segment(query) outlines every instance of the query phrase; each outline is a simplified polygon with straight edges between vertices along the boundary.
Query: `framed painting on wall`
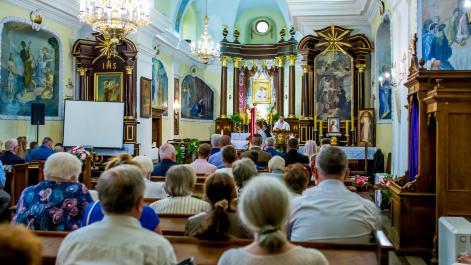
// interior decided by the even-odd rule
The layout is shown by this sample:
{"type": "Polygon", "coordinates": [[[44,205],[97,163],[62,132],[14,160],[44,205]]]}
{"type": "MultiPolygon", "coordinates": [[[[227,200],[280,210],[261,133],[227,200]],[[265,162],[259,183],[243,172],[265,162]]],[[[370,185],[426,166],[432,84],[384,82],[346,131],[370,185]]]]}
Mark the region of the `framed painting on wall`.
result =
{"type": "Polygon", "coordinates": [[[153,58],[152,71],[152,103],[153,107],[159,109],[164,110],[163,116],[168,116],[168,77],[164,66],[161,60],[157,58],[153,58]]]}
{"type": "Polygon", "coordinates": [[[117,102],[122,102],[124,94],[123,87],[123,72],[100,72],[94,74],[94,101],[117,102]]]}
{"type": "Polygon", "coordinates": [[[359,145],[362,145],[375,146],[375,115],[374,110],[373,108],[369,108],[367,109],[363,109],[359,110],[358,115],[358,126],[357,124],[358,141],[359,145]]]}
{"type": "Polygon", "coordinates": [[[145,118],[150,118],[152,115],[152,81],[151,79],[145,77],[141,77],[140,82],[140,88],[141,86],[140,93],[140,117],[145,118]]]}
{"type": "Polygon", "coordinates": [[[214,120],[214,92],[203,80],[196,76],[188,75],[182,80],[181,89],[181,110],[180,114],[182,119],[209,120],[214,120]]]}
{"type": "Polygon", "coordinates": [[[252,104],[256,105],[257,104],[271,104],[271,80],[259,79],[257,80],[253,80],[252,87],[252,104]]]}
{"type": "Polygon", "coordinates": [[[338,117],[330,117],[327,119],[328,133],[340,133],[340,118],[338,117]]]}
{"type": "Polygon", "coordinates": [[[334,51],[319,55],[314,59],[315,87],[315,116],[321,120],[325,120],[329,117],[339,117],[341,121],[350,119],[353,107],[353,61],[352,57],[339,51],[334,51]]]}
{"type": "Polygon", "coordinates": [[[1,37],[0,86],[0,117],[7,119],[16,119],[22,117],[29,117],[31,114],[31,103],[42,103],[46,105],[45,116],[58,119],[60,115],[61,94],[62,86],[60,77],[62,60],[61,55],[61,46],[59,40],[54,33],[48,30],[44,29],[37,31],[32,29],[30,24],[18,21],[13,17],[5,17],[0,27],[1,37]]]}

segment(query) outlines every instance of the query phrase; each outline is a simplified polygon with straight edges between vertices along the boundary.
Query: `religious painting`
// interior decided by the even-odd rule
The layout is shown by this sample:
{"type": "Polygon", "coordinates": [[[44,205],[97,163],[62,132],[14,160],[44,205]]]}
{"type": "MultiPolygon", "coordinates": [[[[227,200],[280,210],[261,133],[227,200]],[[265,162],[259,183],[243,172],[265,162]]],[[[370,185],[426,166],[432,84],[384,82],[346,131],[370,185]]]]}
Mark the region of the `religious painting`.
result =
{"type": "Polygon", "coordinates": [[[163,64],[159,59],[153,57],[152,74],[152,104],[154,108],[163,109],[166,111],[162,114],[166,117],[168,113],[167,111],[168,105],[168,77],[163,64]]]}
{"type": "Polygon", "coordinates": [[[144,77],[141,77],[140,88],[140,116],[143,118],[150,118],[152,115],[152,102],[151,98],[152,84],[152,80],[144,77]]]}
{"type": "Polygon", "coordinates": [[[325,120],[329,117],[338,117],[342,120],[346,120],[351,118],[351,111],[353,103],[352,83],[353,69],[352,65],[353,65],[352,59],[350,56],[339,51],[335,51],[319,55],[315,59],[315,76],[316,92],[315,102],[317,119],[321,120],[325,120]]]}
{"type": "Polygon", "coordinates": [[[181,86],[181,117],[185,119],[210,120],[214,120],[214,92],[204,81],[197,77],[192,75],[187,75],[183,80],[181,86]]]}
{"type": "Polygon", "coordinates": [[[252,104],[256,105],[259,104],[271,104],[271,80],[259,79],[257,80],[253,80],[252,85],[252,104]]]}
{"type": "Polygon", "coordinates": [[[94,74],[94,101],[117,102],[122,102],[124,94],[123,89],[123,72],[100,72],[94,74]]]}
{"type": "Polygon", "coordinates": [[[359,145],[365,145],[374,146],[375,144],[375,132],[374,113],[374,109],[361,109],[363,110],[359,110],[358,117],[358,139],[359,145]]]}
{"type": "Polygon", "coordinates": [[[418,11],[419,53],[426,63],[427,69],[436,68],[443,70],[471,70],[471,26],[469,23],[469,15],[468,11],[464,6],[465,0],[419,0],[418,5],[418,11]]]}
{"type": "Polygon", "coordinates": [[[58,117],[60,112],[59,107],[60,98],[59,87],[60,50],[58,39],[51,33],[44,30],[36,31],[32,29],[30,25],[18,22],[5,22],[3,26],[1,38],[0,111],[0,116],[7,118],[15,118],[19,116],[31,116],[31,103],[43,103],[46,105],[45,114],[48,117],[58,117]]]}
{"type": "Polygon", "coordinates": [[[389,17],[386,15],[378,30],[376,40],[376,58],[378,73],[378,79],[377,101],[376,99],[378,116],[377,118],[379,123],[388,123],[392,122],[392,96],[391,73],[391,67],[392,63],[391,54],[391,27],[389,17]]]}
{"type": "Polygon", "coordinates": [[[340,131],[340,118],[336,117],[330,117],[327,119],[328,133],[339,133],[340,131]]]}

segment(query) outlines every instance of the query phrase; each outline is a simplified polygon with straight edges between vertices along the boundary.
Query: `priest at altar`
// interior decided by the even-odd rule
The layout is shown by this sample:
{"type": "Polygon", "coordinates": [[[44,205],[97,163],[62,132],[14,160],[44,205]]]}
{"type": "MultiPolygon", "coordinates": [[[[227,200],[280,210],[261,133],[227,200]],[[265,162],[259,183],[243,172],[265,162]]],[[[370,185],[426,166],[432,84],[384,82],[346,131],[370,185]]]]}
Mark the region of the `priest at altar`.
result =
{"type": "Polygon", "coordinates": [[[283,130],[290,131],[290,125],[285,120],[285,119],[284,115],[280,115],[279,119],[275,124],[273,128],[273,130],[283,130]]]}

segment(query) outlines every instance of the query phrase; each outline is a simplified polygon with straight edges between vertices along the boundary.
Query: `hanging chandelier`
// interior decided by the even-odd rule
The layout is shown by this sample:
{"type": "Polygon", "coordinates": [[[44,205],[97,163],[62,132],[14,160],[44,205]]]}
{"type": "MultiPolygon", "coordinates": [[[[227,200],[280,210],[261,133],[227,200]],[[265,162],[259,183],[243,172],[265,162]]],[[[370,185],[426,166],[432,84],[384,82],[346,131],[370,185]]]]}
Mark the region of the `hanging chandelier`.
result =
{"type": "Polygon", "coordinates": [[[102,34],[106,42],[107,42],[111,45],[115,46],[127,37],[131,33],[135,33],[138,28],[148,25],[150,22],[150,8],[148,0],[80,0],[80,13],[79,17],[81,21],[88,24],[96,31],[102,34]]]}
{"type": "Polygon", "coordinates": [[[194,43],[191,44],[191,49],[193,54],[201,59],[206,65],[210,61],[218,57],[219,57],[220,48],[220,44],[213,41],[208,29],[209,18],[207,12],[207,0],[206,1],[206,11],[204,19],[204,30],[199,40],[196,44],[194,43]]]}

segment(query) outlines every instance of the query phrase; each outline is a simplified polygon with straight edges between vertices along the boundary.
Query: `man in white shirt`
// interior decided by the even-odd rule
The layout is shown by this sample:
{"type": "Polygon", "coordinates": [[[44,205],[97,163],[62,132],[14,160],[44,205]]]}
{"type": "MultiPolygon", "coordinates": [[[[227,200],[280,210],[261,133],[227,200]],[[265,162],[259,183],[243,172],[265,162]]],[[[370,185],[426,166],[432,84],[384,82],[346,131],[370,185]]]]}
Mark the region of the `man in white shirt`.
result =
{"type": "Polygon", "coordinates": [[[131,165],[122,165],[105,172],[101,175],[97,188],[101,204],[106,217],[101,221],[74,231],[65,238],[59,249],[56,264],[73,264],[77,265],[84,264],[152,264],[165,265],[176,264],[176,259],[174,251],[170,243],[163,237],[155,233],[151,233],[140,225],[139,221],[143,208],[143,195],[145,187],[143,178],[139,169],[131,165]]]}
{"type": "Polygon", "coordinates": [[[280,115],[279,119],[278,120],[275,124],[273,128],[273,130],[283,130],[290,131],[290,126],[285,120],[285,119],[284,115],[280,115]]]}
{"type": "Polygon", "coordinates": [[[366,243],[370,241],[371,236],[377,225],[378,212],[375,204],[371,201],[363,198],[347,189],[344,184],[344,178],[349,175],[348,161],[344,152],[340,148],[324,144],[316,158],[316,165],[313,170],[317,186],[306,190],[301,197],[295,199],[292,204],[292,212],[288,226],[288,239],[294,241],[350,242],[361,243],[366,243]]]}

